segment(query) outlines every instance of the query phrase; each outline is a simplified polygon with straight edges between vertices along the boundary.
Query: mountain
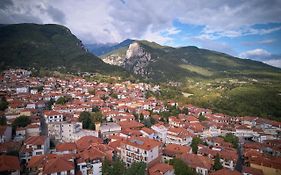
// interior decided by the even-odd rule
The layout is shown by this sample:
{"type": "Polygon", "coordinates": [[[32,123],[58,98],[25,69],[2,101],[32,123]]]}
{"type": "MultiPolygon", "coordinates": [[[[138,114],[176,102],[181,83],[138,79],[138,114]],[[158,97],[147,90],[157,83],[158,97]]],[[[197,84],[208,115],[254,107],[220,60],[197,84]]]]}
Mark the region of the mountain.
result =
{"type": "Polygon", "coordinates": [[[112,51],[128,45],[132,43],[135,40],[127,39],[122,42],[117,44],[113,43],[103,44],[87,44],[85,45],[88,50],[92,53],[98,56],[99,56],[103,55],[112,51]]]}
{"type": "Polygon", "coordinates": [[[101,56],[103,61],[110,64],[120,66],[133,73],[150,80],[158,81],[175,80],[180,81],[185,79],[188,77],[209,78],[220,77],[238,77],[245,76],[255,78],[262,77],[266,78],[271,76],[270,73],[281,73],[280,69],[268,65],[261,62],[246,59],[242,59],[218,52],[199,48],[192,46],[176,48],[160,45],[154,42],[142,41],[135,40],[130,44],[124,45],[101,56]]]}
{"type": "Polygon", "coordinates": [[[68,71],[84,71],[105,73],[124,72],[123,68],[106,64],[99,58],[87,51],[81,41],[76,36],[72,34],[70,30],[64,26],[52,24],[41,25],[35,24],[15,24],[11,25],[1,25],[0,28],[0,69],[3,69],[11,67],[17,67],[28,68],[32,67],[36,68],[59,69],[64,69],[68,71]]]}

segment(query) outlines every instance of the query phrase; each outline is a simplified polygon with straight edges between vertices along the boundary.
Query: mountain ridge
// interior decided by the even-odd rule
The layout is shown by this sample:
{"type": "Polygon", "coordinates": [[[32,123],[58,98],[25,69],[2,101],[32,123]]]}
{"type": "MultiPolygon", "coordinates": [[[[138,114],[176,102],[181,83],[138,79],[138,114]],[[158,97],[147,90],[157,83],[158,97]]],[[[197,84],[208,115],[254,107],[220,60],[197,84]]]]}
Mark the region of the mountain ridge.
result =
{"type": "Polygon", "coordinates": [[[0,55],[1,61],[0,65],[1,69],[12,67],[19,67],[26,68],[28,67],[67,70],[65,71],[84,71],[104,73],[117,72],[125,72],[124,70],[118,67],[106,64],[99,58],[88,52],[82,42],[74,35],[71,32],[67,27],[55,24],[43,24],[24,23],[22,24],[18,24],[2,25],[0,28],[0,55]]]}
{"type": "MultiPolygon", "coordinates": [[[[223,53],[206,49],[202,49],[195,46],[188,46],[175,48],[168,46],[163,46],[157,43],[143,40],[133,40],[133,43],[120,47],[101,56],[102,60],[107,63],[120,66],[124,68],[128,71],[141,76],[142,77],[152,80],[158,80],[163,81],[167,80],[184,79],[189,76],[194,77],[200,77],[227,76],[231,76],[231,74],[238,76],[241,72],[246,75],[245,71],[251,71],[256,72],[258,71],[275,72],[281,73],[281,69],[265,64],[261,62],[248,59],[242,59],[223,53]],[[147,56],[151,57],[149,60],[137,54],[132,57],[127,55],[131,51],[130,46],[137,43],[140,52],[145,52],[147,56]],[[142,60],[146,60],[146,62],[142,62],[142,60]],[[129,64],[126,62],[131,61],[129,64]]],[[[248,74],[249,78],[254,75],[248,74]]]]}

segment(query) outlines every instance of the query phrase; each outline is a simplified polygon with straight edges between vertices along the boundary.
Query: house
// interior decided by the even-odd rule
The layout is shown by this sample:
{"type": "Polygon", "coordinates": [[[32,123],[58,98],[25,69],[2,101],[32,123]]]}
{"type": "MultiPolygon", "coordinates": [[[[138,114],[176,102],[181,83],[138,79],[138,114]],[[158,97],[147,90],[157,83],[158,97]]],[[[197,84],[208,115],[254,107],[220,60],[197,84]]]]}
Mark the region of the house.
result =
{"type": "Polygon", "coordinates": [[[166,142],[167,133],[168,129],[163,125],[159,123],[156,124],[152,126],[151,125],[151,129],[155,131],[155,133],[156,139],[164,143],[166,142]]]}
{"type": "Polygon", "coordinates": [[[244,166],[242,170],[243,175],[263,175],[263,171],[259,169],[251,168],[253,167],[248,167],[244,166]]]}
{"type": "Polygon", "coordinates": [[[193,134],[192,134],[185,129],[183,128],[176,128],[170,127],[167,132],[166,143],[167,144],[172,143],[182,145],[190,145],[192,140],[193,134]]]}
{"type": "Polygon", "coordinates": [[[105,137],[109,135],[114,134],[121,132],[121,126],[119,124],[112,122],[107,122],[109,123],[105,123],[100,126],[100,132],[103,137],[105,137]]]}
{"type": "Polygon", "coordinates": [[[14,156],[2,155],[0,155],[0,174],[7,174],[16,175],[20,175],[20,163],[18,157],[14,156]]]}
{"type": "Polygon", "coordinates": [[[44,116],[46,123],[61,122],[63,121],[63,114],[60,113],[55,111],[49,110],[51,111],[44,111],[44,116]]]}
{"type": "Polygon", "coordinates": [[[140,132],[141,132],[143,136],[151,139],[156,138],[155,133],[155,131],[153,129],[145,127],[144,127],[142,128],[141,128],[140,132]]]}
{"type": "Polygon", "coordinates": [[[195,170],[197,174],[204,175],[208,175],[208,173],[211,169],[213,164],[213,162],[210,158],[194,154],[187,153],[179,156],[180,159],[184,161],[187,165],[195,170]]]}
{"type": "Polygon", "coordinates": [[[77,161],[78,170],[83,174],[81,175],[102,175],[102,162],[105,158],[106,157],[105,153],[101,151],[95,147],[91,147],[87,149],[86,149],[79,153],[79,157],[77,161]]]}
{"type": "Polygon", "coordinates": [[[75,169],[74,162],[64,159],[66,158],[60,157],[56,157],[54,158],[48,159],[44,164],[43,171],[43,175],[50,175],[48,174],[57,175],[74,175],[75,173],[75,169]]]}
{"type": "Polygon", "coordinates": [[[190,146],[186,146],[175,144],[166,144],[166,145],[163,149],[162,154],[163,152],[162,159],[163,162],[168,161],[178,156],[179,155],[187,153],[192,153],[192,150],[190,146]]]}
{"type": "Polygon", "coordinates": [[[0,143],[3,143],[11,140],[12,136],[12,128],[9,126],[0,126],[0,143]]]}
{"type": "Polygon", "coordinates": [[[154,165],[148,169],[149,175],[175,175],[175,173],[173,168],[174,167],[168,164],[162,163],[158,163],[154,165]]]}
{"type": "Polygon", "coordinates": [[[133,137],[129,139],[125,139],[125,140],[121,142],[121,158],[126,165],[129,166],[134,162],[139,162],[141,161],[147,164],[149,164],[153,162],[160,161],[160,148],[161,142],[155,140],[142,137],[133,137]]]}
{"type": "Polygon", "coordinates": [[[235,128],[235,132],[234,134],[238,137],[250,138],[254,136],[254,133],[252,129],[246,125],[241,125],[235,128]]]}
{"type": "Polygon", "coordinates": [[[19,155],[20,153],[20,160],[24,162],[28,162],[32,156],[37,155],[42,155],[48,153],[50,146],[50,142],[49,137],[43,136],[33,136],[28,138],[27,138],[24,142],[22,146],[19,155]]]}
{"type": "Polygon", "coordinates": [[[209,174],[212,175],[242,175],[242,173],[241,173],[236,170],[232,170],[224,168],[223,169],[216,171],[212,173],[209,174]]]}
{"type": "Polygon", "coordinates": [[[75,143],[71,142],[66,142],[64,143],[60,143],[56,145],[56,153],[61,154],[76,154],[77,152],[77,147],[75,143]]]}

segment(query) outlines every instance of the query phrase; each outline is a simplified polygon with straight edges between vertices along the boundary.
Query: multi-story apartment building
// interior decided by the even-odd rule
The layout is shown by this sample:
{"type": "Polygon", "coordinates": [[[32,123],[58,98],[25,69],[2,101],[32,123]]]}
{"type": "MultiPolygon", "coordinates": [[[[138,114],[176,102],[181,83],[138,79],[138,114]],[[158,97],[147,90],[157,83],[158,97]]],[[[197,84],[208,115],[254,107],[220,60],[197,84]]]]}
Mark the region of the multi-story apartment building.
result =
{"type": "Polygon", "coordinates": [[[147,163],[145,164],[149,164],[155,161],[160,160],[161,156],[160,155],[160,150],[161,142],[152,139],[141,137],[134,137],[123,141],[121,145],[121,159],[125,162],[127,166],[129,166],[134,162],[139,162],[141,161],[147,163]]]}

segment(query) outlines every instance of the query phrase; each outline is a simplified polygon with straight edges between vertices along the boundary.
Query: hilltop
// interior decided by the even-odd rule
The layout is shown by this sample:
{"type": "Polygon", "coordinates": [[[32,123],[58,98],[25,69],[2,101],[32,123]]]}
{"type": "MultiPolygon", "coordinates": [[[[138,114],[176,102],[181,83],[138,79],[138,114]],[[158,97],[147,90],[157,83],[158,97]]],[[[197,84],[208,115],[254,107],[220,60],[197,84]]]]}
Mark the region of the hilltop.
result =
{"type": "Polygon", "coordinates": [[[38,25],[40,24],[15,24],[11,25],[1,25],[0,30],[0,55],[1,61],[0,66],[1,70],[12,67],[31,68],[44,68],[52,70],[73,71],[83,71],[105,73],[124,73],[125,71],[121,68],[106,64],[99,58],[87,51],[81,41],[74,35],[73,35],[69,29],[63,26],[54,24],[38,25]]]}

